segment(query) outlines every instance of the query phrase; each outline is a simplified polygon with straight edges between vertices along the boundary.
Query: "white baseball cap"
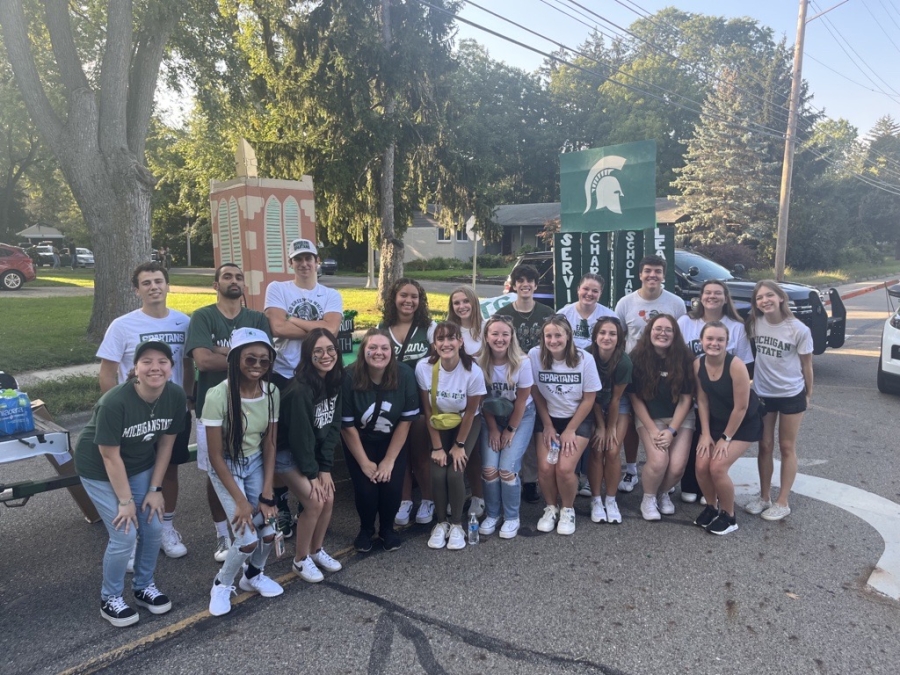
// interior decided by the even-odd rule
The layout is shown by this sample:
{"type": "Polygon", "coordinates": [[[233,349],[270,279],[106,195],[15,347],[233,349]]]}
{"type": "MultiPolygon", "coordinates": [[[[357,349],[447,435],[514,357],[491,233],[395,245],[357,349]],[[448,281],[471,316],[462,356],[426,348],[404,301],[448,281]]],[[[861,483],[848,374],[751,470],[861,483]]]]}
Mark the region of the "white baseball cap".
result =
{"type": "Polygon", "coordinates": [[[272,356],[274,357],[275,351],[269,338],[265,331],[259,329],[247,327],[234,329],[231,336],[229,354],[229,358],[234,351],[248,344],[261,343],[268,347],[272,356]]]}
{"type": "Polygon", "coordinates": [[[292,241],[290,247],[289,258],[292,259],[299,255],[308,253],[318,257],[317,247],[308,239],[299,238],[292,241]]]}

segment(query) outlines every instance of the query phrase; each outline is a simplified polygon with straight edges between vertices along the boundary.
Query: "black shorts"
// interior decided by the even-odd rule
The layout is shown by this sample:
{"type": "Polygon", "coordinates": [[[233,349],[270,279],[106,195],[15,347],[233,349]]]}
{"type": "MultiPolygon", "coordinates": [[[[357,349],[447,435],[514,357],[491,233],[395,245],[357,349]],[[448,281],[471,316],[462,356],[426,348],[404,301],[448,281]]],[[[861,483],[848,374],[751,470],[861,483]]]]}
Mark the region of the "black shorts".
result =
{"type": "Polygon", "coordinates": [[[192,416],[190,410],[186,410],[184,425],[181,431],[176,437],[173,448],[169,464],[171,466],[184,464],[190,461],[190,455],[189,446],[192,429],[192,416]]]}
{"type": "MultiPolygon", "coordinates": [[[[732,438],[732,440],[748,442],[752,443],[761,440],[763,427],[762,422],[761,409],[752,415],[744,419],[732,438]]],[[[710,420],[710,434],[714,442],[718,440],[724,432],[727,426],[728,420],[721,421],[715,420],[710,420]]]]}
{"type": "MultiPolygon", "coordinates": [[[[593,420],[589,414],[581,423],[575,431],[576,436],[590,439],[593,433],[594,427],[593,420]]],[[[571,420],[571,418],[558,418],[550,417],[557,434],[563,433],[571,420]]],[[[534,433],[539,433],[543,431],[543,426],[540,417],[537,417],[535,422],[534,433]]]]}
{"type": "Polygon", "coordinates": [[[800,393],[791,397],[759,397],[764,407],[763,414],[771,413],[792,414],[797,414],[805,412],[807,408],[806,391],[805,389],[800,393]]]}

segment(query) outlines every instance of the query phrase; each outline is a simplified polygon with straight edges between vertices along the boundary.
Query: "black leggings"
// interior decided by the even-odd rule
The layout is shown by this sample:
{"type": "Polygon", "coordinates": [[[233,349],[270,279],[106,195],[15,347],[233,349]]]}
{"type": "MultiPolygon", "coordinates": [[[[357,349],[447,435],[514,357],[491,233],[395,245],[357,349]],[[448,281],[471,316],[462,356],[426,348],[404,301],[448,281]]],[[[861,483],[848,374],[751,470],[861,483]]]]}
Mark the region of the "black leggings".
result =
{"type": "MultiPolygon", "coordinates": [[[[436,522],[450,522],[458,524],[465,524],[463,509],[465,498],[465,471],[455,471],[449,452],[454,446],[457,436],[458,428],[439,432],[444,449],[447,454],[447,464],[443,467],[432,463],[431,472],[432,492],[435,505],[435,514],[436,522]],[[451,517],[445,515],[448,501],[451,507],[451,517]]],[[[481,427],[481,416],[475,416],[471,428],[465,443],[465,451],[467,460],[471,455],[478,441],[481,427]]]]}
{"type": "MultiPolygon", "coordinates": [[[[393,531],[394,518],[400,506],[404,478],[407,460],[407,452],[404,445],[396,459],[389,483],[373,483],[363,472],[360,466],[344,443],[344,451],[347,467],[354,489],[355,504],[359,517],[361,530],[370,533],[375,533],[375,517],[379,515],[379,532],[381,536],[393,531]]],[[[390,440],[381,443],[363,440],[362,445],[368,459],[377,464],[384,459],[389,446],[390,440]]]]}

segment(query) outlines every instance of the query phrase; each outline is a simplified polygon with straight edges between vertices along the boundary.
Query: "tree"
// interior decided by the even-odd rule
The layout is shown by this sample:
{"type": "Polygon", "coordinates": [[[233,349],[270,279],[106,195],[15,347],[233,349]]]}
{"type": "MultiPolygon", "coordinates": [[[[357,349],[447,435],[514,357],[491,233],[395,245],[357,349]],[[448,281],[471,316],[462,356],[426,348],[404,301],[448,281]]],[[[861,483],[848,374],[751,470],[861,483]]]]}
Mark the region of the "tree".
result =
{"type": "Polygon", "coordinates": [[[167,44],[189,3],[185,0],[147,0],[135,8],[133,0],[83,3],[77,10],[65,0],[45,0],[42,12],[20,0],[0,0],[0,18],[6,50],[20,91],[34,123],[57,160],[90,231],[96,253],[95,300],[88,329],[89,336],[99,341],[111,320],[137,306],[130,282],[131,270],[140,262],[149,260],[151,195],[156,180],[145,166],[144,153],[158,75],[167,44]],[[54,107],[47,91],[58,81],[65,109],[54,107]],[[52,68],[50,72],[39,72],[37,62],[47,62],[52,68]],[[47,34],[52,57],[40,38],[47,34]],[[101,19],[102,31],[95,21],[101,19]]]}

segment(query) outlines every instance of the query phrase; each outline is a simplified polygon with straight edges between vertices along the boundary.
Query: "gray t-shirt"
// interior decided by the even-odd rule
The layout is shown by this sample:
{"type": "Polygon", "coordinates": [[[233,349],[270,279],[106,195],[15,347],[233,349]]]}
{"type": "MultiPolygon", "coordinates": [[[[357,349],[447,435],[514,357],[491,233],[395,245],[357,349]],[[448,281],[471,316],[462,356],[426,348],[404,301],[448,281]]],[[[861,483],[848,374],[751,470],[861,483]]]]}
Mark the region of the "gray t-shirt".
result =
{"type": "Polygon", "coordinates": [[[686,314],[685,304],[682,299],[670,292],[665,291],[655,300],[644,300],[640,295],[638,290],[621,298],[616,305],[615,311],[627,332],[626,351],[630,353],[637,343],[648,321],[658,314],[670,314],[677,319],[686,314]]]}
{"type": "Polygon", "coordinates": [[[754,335],[753,339],[756,349],[756,357],[753,386],[757,394],[762,397],[792,397],[801,393],[806,387],[799,355],[811,354],[813,350],[813,341],[809,328],[797,319],[789,319],[776,324],[771,324],[763,318],[757,318],[754,324],[754,335]]]}

